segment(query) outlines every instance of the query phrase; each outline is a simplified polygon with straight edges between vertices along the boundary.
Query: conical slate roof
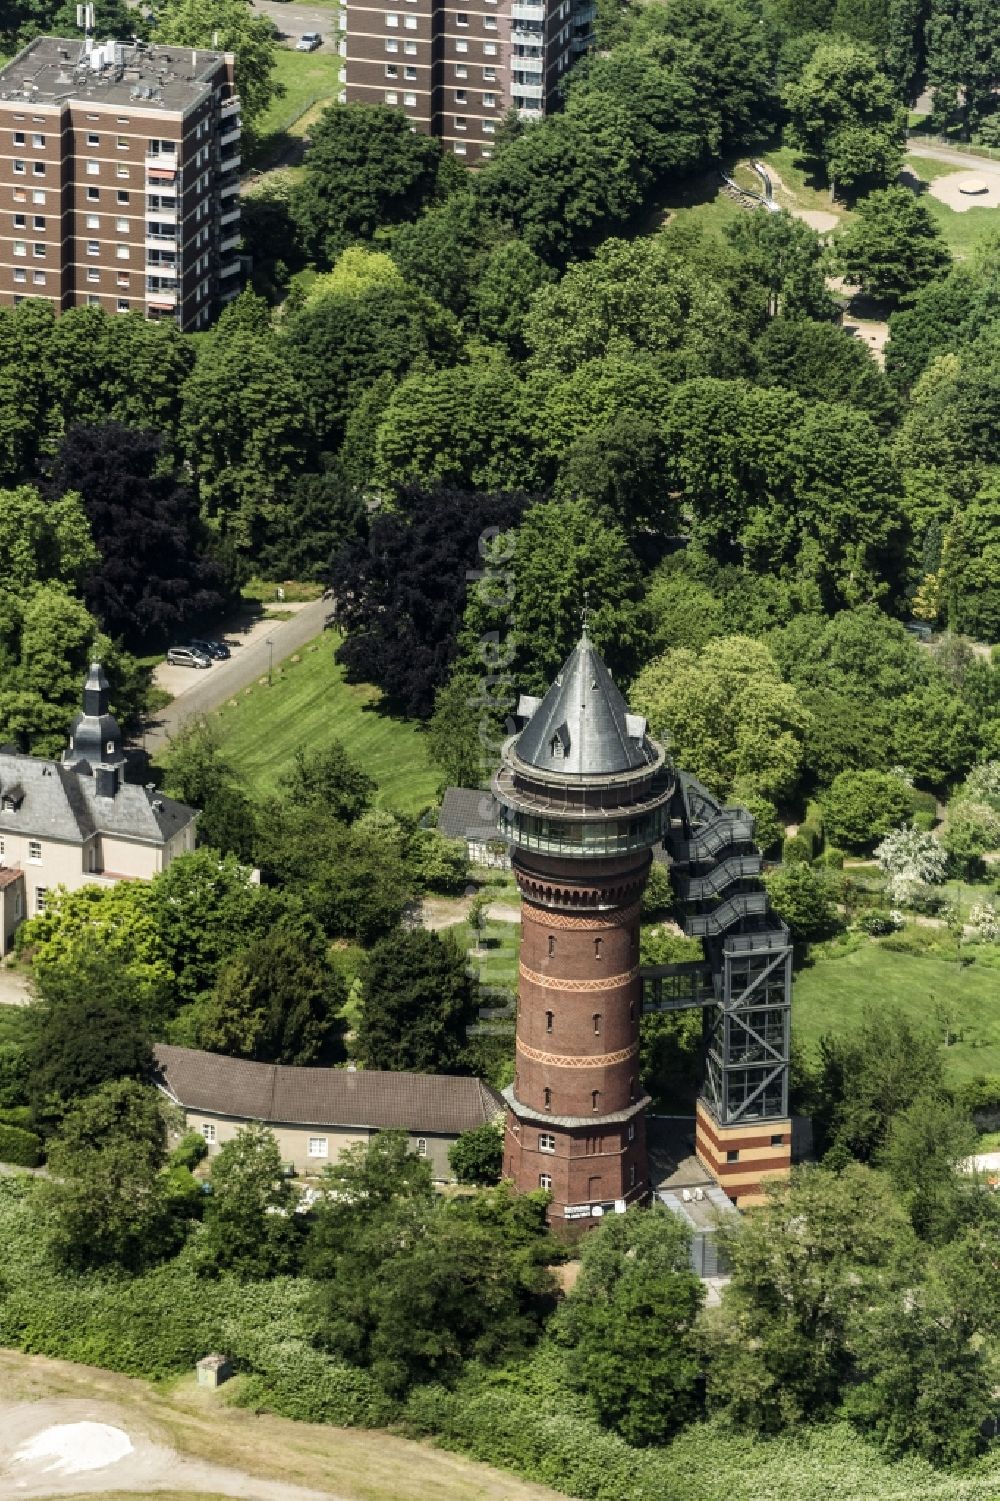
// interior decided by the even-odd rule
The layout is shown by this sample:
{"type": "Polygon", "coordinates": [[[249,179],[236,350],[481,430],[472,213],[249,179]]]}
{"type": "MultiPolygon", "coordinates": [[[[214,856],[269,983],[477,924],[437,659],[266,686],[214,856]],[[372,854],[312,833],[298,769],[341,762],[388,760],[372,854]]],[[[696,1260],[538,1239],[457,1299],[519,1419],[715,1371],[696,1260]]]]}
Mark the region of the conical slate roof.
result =
{"type": "Polygon", "coordinates": [[[645,734],[646,721],[630,712],[605,663],[585,632],[542,700],[535,708],[515,744],[516,759],[541,771],[571,776],[610,776],[640,769],[655,764],[658,753],[645,734]]]}

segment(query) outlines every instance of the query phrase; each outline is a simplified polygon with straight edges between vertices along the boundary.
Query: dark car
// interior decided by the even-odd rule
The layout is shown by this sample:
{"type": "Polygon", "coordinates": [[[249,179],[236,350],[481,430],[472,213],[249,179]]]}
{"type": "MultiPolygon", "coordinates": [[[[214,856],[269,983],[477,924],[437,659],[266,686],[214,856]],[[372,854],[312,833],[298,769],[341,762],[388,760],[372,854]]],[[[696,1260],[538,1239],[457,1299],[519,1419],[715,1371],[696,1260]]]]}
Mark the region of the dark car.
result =
{"type": "Polygon", "coordinates": [[[192,646],[170,648],[166,655],[167,664],[206,669],[212,665],[211,658],[192,646]]]}
{"type": "Polygon", "coordinates": [[[229,659],[231,655],[230,649],[223,641],[196,639],[188,643],[191,647],[213,660],[224,660],[229,659]]]}

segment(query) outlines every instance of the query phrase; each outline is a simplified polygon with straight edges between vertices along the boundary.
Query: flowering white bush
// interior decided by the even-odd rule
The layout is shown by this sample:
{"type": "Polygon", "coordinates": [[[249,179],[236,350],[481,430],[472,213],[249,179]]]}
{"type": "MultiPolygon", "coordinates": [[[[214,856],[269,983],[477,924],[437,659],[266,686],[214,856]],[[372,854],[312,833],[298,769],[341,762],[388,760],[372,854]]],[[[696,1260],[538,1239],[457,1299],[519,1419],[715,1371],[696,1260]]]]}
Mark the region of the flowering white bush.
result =
{"type": "Polygon", "coordinates": [[[943,880],[947,863],[947,854],[935,838],[912,827],[904,827],[890,832],[875,849],[874,853],[877,864],[887,877],[887,889],[892,901],[905,902],[923,884],[937,884],[943,880]]]}
{"type": "Polygon", "coordinates": [[[983,903],[972,906],[969,915],[969,922],[975,931],[978,938],[987,942],[996,942],[1000,937],[1000,913],[995,906],[989,903],[983,903]]]}
{"type": "Polygon", "coordinates": [[[975,767],[970,771],[958,795],[962,798],[975,802],[980,801],[995,805],[1000,803],[1000,760],[992,760],[975,767]]]}

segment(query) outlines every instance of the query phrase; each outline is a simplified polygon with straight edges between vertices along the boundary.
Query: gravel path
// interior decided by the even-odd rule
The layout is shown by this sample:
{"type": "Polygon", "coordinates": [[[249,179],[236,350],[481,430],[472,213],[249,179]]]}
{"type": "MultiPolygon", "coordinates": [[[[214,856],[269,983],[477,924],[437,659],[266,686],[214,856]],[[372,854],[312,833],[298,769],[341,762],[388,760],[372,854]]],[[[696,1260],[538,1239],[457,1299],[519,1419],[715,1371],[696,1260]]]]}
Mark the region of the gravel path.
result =
{"type": "MultiPolygon", "coordinates": [[[[12,1501],[16,1498],[53,1498],[61,1496],[104,1495],[120,1490],[152,1495],[159,1491],[186,1491],[243,1498],[249,1501],[337,1501],[333,1493],[264,1479],[182,1455],[139,1432],[134,1420],[101,1403],[71,1399],[54,1399],[32,1402],[0,1404],[0,1501],[12,1501]],[[18,1451],[37,1448],[40,1434],[63,1424],[107,1424],[131,1444],[127,1453],[85,1469],[75,1469],[72,1459],[67,1470],[48,1457],[18,1458],[18,1451]]],[[[76,1462],[83,1464],[87,1457],[82,1451],[76,1462]]]]}
{"type": "Polygon", "coordinates": [[[0,1005],[9,1005],[20,1006],[27,1005],[31,999],[31,992],[29,988],[27,975],[23,972],[0,969],[0,1005]]]}

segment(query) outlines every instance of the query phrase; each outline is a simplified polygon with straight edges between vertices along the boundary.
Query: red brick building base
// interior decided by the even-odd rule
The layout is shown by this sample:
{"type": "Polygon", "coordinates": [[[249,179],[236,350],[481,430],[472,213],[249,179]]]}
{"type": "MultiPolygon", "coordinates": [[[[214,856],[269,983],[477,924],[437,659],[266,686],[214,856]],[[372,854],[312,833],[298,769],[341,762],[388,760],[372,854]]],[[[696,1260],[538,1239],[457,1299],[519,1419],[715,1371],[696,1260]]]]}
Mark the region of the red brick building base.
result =
{"type": "Polygon", "coordinates": [[[734,1203],[742,1209],[765,1201],[764,1186],[767,1179],[788,1177],[791,1165],[791,1120],[741,1123],[730,1127],[721,1127],[702,1100],[697,1103],[695,1145],[698,1159],[734,1203]]]}

